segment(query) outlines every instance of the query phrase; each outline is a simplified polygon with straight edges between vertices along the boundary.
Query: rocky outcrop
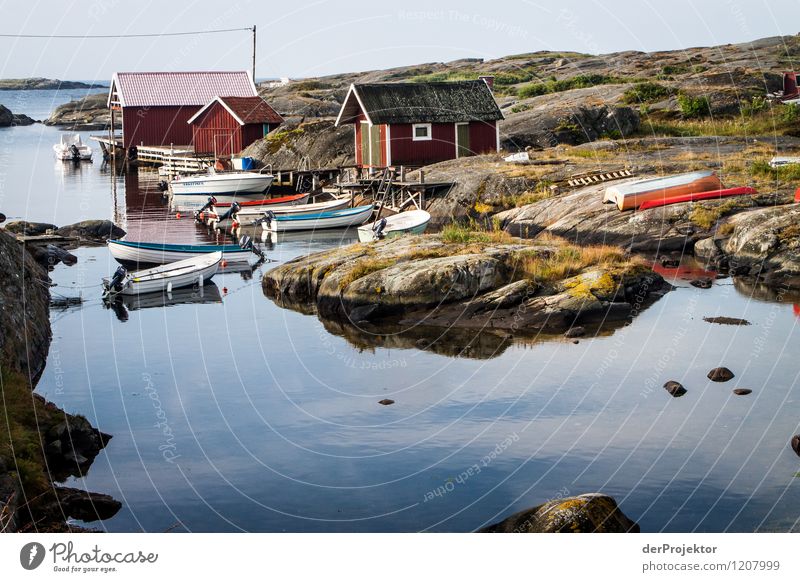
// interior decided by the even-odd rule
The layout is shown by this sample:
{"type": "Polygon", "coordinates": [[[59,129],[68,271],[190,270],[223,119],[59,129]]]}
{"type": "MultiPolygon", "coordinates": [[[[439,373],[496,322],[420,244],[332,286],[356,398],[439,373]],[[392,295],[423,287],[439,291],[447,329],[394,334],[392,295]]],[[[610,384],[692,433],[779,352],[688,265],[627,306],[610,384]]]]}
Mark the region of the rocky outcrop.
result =
{"type": "Polygon", "coordinates": [[[558,246],[534,245],[517,240],[460,244],[446,243],[439,236],[409,237],[381,241],[372,245],[358,244],[299,258],[265,273],[262,283],[265,294],[280,305],[307,312],[312,305],[321,317],[343,321],[360,326],[390,319],[406,327],[420,324],[431,327],[478,329],[525,334],[542,331],[561,332],[578,323],[625,320],[650,298],[660,296],[667,288],[660,276],[636,263],[621,261],[588,267],[578,274],[567,275],[561,280],[537,280],[537,275],[525,272],[525,264],[558,260],[561,251],[558,246]]]}
{"type": "MultiPolygon", "coordinates": [[[[111,116],[107,104],[107,93],[100,93],[87,96],[82,99],[72,101],[58,106],[48,119],[43,123],[53,126],[60,126],[65,129],[80,130],[107,130],[111,122],[111,116]]],[[[121,115],[117,115],[115,119],[115,129],[121,128],[121,115]]]]}
{"type": "MultiPolygon", "coordinates": [[[[548,232],[582,244],[611,244],[624,247],[636,252],[662,252],[692,250],[696,242],[709,237],[717,225],[716,221],[708,224],[698,220],[694,212],[698,205],[691,203],[672,204],[663,207],[634,212],[630,211],[622,212],[613,204],[604,204],[602,200],[606,184],[600,184],[577,189],[571,192],[497,214],[503,229],[516,236],[534,237],[543,232],[548,232]]],[[[765,195],[758,197],[738,197],[732,205],[728,200],[702,202],[703,208],[718,209],[720,218],[738,213],[748,215],[747,211],[763,205],[773,206],[783,198],[776,195],[765,195]]]]}
{"type": "Polygon", "coordinates": [[[631,136],[640,129],[640,115],[634,108],[617,104],[627,85],[602,85],[534,97],[514,106],[499,125],[502,138],[501,145],[504,150],[515,151],[529,147],[545,148],[563,144],[575,145],[603,138],[614,137],[618,138],[631,136]]]}
{"type": "Polygon", "coordinates": [[[9,109],[2,105],[0,105],[0,127],[21,126],[35,124],[35,120],[24,114],[13,114],[9,109]]]}
{"type": "Polygon", "coordinates": [[[61,227],[55,230],[55,234],[64,237],[77,237],[83,243],[101,243],[111,239],[117,239],[125,236],[126,232],[109,220],[86,220],[77,223],[61,227]]]}
{"type": "Polygon", "coordinates": [[[616,502],[612,497],[599,493],[591,493],[549,501],[530,509],[521,511],[499,522],[481,529],[480,533],[640,533],[640,527],[620,510],[616,502]]]}
{"type": "Polygon", "coordinates": [[[354,141],[352,125],[335,128],[333,119],[323,119],[292,125],[282,126],[264,138],[252,144],[242,152],[242,155],[254,157],[264,164],[270,164],[276,169],[300,167],[304,160],[312,160],[313,166],[327,168],[354,164],[354,141]]]}
{"type": "Polygon", "coordinates": [[[55,224],[45,223],[30,222],[22,220],[8,222],[5,226],[5,230],[13,234],[21,235],[34,236],[42,235],[47,233],[47,231],[54,231],[58,228],[55,224]]]}
{"type": "Polygon", "coordinates": [[[40,375],[44,367],[51,336],[49,316],[49,279],[46,272],[14,238],[0,229],[0,323],[0,365],[4,371],[11,370],[20,372],[27,377],[36,378],[40,375]]]}
{"type": "MultiPolygon", "coordinates": [[[[78,415],[63,414],[63,420],[42,431],[43,435],[44,449],[50,471],[55,480],[62,481],[70,476],[78,477],[85,475],[95,458],[112,437],[100,431],[92,426],[85,417],[78,415]]],[[[47,406],[46,402],[42,399],[41,406],[47,406]]]]}

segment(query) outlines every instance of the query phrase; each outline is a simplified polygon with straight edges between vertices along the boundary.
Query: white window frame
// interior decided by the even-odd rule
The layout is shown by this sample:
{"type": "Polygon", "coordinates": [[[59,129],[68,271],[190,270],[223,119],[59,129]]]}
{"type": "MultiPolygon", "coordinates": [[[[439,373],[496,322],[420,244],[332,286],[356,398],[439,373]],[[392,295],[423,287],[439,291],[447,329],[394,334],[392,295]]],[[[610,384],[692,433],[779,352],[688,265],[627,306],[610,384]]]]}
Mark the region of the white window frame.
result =
{"type": "Polygon", "coordinates": [[[432,123],[417,123],[412,125],[412,141],[428,141],[432,140],[432,123]],[[425,127],[427,131],[427,135],[424,137],[418,137],[416,134],[416,129],[419,127],[425,127]]]}

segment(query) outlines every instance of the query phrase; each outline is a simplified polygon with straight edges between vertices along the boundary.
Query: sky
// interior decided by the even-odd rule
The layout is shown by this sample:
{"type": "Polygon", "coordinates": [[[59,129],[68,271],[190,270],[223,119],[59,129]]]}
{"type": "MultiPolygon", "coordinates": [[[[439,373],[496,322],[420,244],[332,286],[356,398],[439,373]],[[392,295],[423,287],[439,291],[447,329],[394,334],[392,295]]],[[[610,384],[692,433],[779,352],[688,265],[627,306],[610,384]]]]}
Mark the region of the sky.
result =
{"type": "MultiPolygon", "coordinates": [[[[9,17],[0,24],[0,34],[66,35],[103,35],[164,33],[257,26],[257,78],[305,77],[468,58],[491,58],[540,50],[573,51],[597,54],[626,50],[654,51],[743,42],[759,38],[800,33],[800,0],[645,0],[633,1],[611,0],[503,0],[402,0],[395,2],[340,0],[277,2],[270,0],[182,0],[178,3],[164,0],[0,1],[0,13],[9,17]]],[[[250,70],[252,57],[252,33],[242,30],[230,33],[197,36],[121,39],[0,38],[0,79],[38,76],[72,80],[108,81],[114,71],[191,70],[250,70]]]]}

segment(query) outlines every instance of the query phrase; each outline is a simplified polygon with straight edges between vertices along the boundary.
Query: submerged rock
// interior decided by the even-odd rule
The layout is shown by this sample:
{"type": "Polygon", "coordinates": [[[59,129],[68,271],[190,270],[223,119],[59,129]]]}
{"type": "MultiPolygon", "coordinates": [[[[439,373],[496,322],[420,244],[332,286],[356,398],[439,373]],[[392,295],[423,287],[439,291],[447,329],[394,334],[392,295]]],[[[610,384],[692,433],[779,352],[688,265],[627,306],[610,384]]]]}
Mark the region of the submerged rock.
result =
{"type": "Polygon", "coordinates": [[[748,395],[752,393],[752,389],[738,388],[733,390],[733,394],[741,396],[744,395],[748,395]]]}
{"type": "Polygon", "coordinates": [[[620,510],[616,502],[612,497],[597,492],[545,502],[547,503],[517,513],[499,522],[483,528],[478,532],[487,533],[639,533],[640,527],[620,510]]]}
{"type": "Polygon", "coordinates": [[[713,280],[708,277],[701,277],[690,282],[691,285],[697,288],[704,289],[710,289],[713,284],[713,280]]]}
{"type": "Polygon", "coordinates": [[[711,381],[718,382],[726,382],[735,377],[732,371],[725,367],[719,367],[713,369],[709,372],[707,376],[711,381]]]}
{"type": "Polygon", "coordinates": [[[664,388],[674,397],[680,397],[686,394],[687,390],[683,386],[683,385],[676,381],[669,381],[664,384],[664,388]]]}
{"type": "Polygon", "coordinates": [[[791,442],[791,447],[798,456],[800,456],[800,435],[796,435],[792,437],[791,442]]]}
{"type": "Polygon", "coordinates": [[[87,522],[109,519],[115,515],[121,509],[122,504],[109,495],[91,492],[79,489],[66,487],[55,487],[57,506],[52,509],[53,513],[62,512],[65,516],[87,522]]]}
{"type": "Polygon", "coordinates": [[[740,325],[745,326],[750,325],[750,322],[744,319],[724,316],[717,317],[704,317],[703,320],[707,322],[712,323],[723,325],[740,325]]]}
{"type": "Polygon", "coordinates": [[[395,401],[391,399],[383,399],[378,402],[378,403],[385,406],[391,405],[395,403],[395,401]]]}
{"type": "Polygon", "coordinates": [[[6,223],[5,230],[11,233],[20,235],[35,236],[43,235],[47,233],[47,231],[54,231],[58,228],[55,224],[46,223],[30,222],[22,220],[17,220],[6,223]]]}
{"type": "Polygon", "coordinates": [[[586,329],[582,326],[575,326],[566,331],[563,335],[567,338],[574,338],[583,337],[586,333],[586,329]]]}

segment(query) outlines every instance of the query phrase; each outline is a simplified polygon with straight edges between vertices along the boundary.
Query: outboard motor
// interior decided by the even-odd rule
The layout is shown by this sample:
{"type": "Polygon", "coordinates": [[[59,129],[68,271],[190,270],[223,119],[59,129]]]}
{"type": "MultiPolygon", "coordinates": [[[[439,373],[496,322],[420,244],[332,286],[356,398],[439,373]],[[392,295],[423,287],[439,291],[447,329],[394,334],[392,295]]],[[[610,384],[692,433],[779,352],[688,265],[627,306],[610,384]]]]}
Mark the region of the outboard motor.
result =
{"type": "Polygon", "coordinates": [[[274,211],[269,210],[263,213],[263,217],[261,221],[262,227],[265,230],[269,230],[272,222],[275,218],[274,211]]]}
{"type": "Polygon", "coordinates": [[[237,202],[233,202],[227,212],[226,212],[218,217],[218,221],[223,221],[229,218],[235,218],[236,214],[241,210],[241,206],[237,202]]]}
{"type": "Polygon", "coordinates": [[[80,152],[77,146],[78,145],[72,144],[69,149],[73,161],[80,161],[80,152]]]}
{"type": "Polygon", "coordinates": [[[122,284],[127,274],[127,269],[123,266],[119,266],[110,280],[106,289],[107,293],[117,293],[121,291],[123,287],[122,284]]]}
{"type": "Polygon", "coordinates": [[[251,237],[247,235],[243,235],[243,236],[239,238],[239,246],[244,250],[253,250],[253,241],[251,237]]]}
{"type": "Polygon", "coordinates": [[[385,236],[383,232],[387,224],[387,220],[384,216],[373,228],[374,235],[376,239],[381,239],[385,236]]]}

